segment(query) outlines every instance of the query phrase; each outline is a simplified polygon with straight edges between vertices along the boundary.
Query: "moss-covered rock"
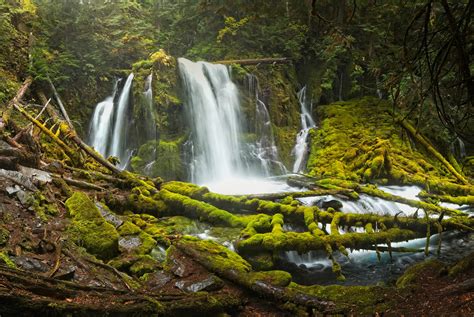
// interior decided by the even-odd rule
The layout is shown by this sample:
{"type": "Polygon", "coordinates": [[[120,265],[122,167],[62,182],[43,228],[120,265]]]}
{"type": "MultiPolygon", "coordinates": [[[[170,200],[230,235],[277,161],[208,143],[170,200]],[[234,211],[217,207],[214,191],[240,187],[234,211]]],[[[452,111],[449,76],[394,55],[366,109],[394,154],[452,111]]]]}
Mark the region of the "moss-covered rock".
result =
{"type": "Polygon", "coordinates": [[[0,263],[4,263],[6,265],[11,268],[15,268],[17,267],[15,263],[11,260],[6,251],[2,251],[1,253],[0,251],[0,263]]]}
{"type": "Polygon", "coordinates": [[[133,157],[131,163],[133,170],[140,173],[153,177],[159,176],[166,180],[181,180],[185,178],[185,168],[181,159],[180,152],[181,139],[174,141],[169,141],[169,142],[161,140],[157,141],[153,140],[146,143],[140,147],[137,156],[133,157]]]}
{"type": "Polygon", "coordinates": [[[304,286],[293,283],[290,283],[290,289],[315,296],[322,300],[331,301],[335,303],[335,307],[334,310],[343,313],[355,313],[361,315],[373,315],[378,312],[384,312],[390,305],[393,300],[394,291],[386,287],[372,286],[346,286],[336,285],[322,286],[318,285],[308,286],[304,286]]]}
{"type": "Polygon", "coordinates": [[[125,221],[118,229],[118,233],[119,233],[121,237],[125,237],[130,236],[136,237],[140,240],[136,248],[133,248],[131,251],[138,254],[146,254],[150,253],[152,249],[156,246],[156,242],[152,236],[146,232],[136,225],[129,221],[125,221]]]}
{"type": "Polygon", "coordinates": [[[453,277],[457,276],[473,268],[474,268],[474,253],[472,253],[457,262],[450,268],[449,269],[448,274],[453,277]]]}
{"type": "Polygon", "coordinates": [[[96,206],[86,194],[82,192],[75,192],[66,202],[66,207],[72,220],[68,228],[68,232],[71,238],[75,243],[84,247],[90,253],[102,259],[110,259],[118,253],[118,243],[119,235],[114,226],[108,223],[102,216],[96,206]]]}
{"type": "Polygon", "coordinates": [[[462,187],[442,163],[425,151],[422,146],[413,149],[408,135],[404,134],[404,130],[398,126],[394,118],[391,114],[391,107],[389,103],[375,98],[367,97],[362,99],[345,102],[340,102],[318,107],[318,116],[321,120],[320,127],[311,132],[311,149],[307,166],[310,175],[319,178],[335,178],[356,181],[356,182],[371,181],[375,179],[387,179],[392,182],[417,184],[429,188],[437,188],[463,191],[462,187]]]}
{"type": "Polygon", "coordinates": [[[426,261],[416,264],[408,268],[402,276],[397,279],[396,286],[399,288],[404,288],[416,285],[420,280],[426,271],[433,271],[439,274],[444,268],[443,263],[437,260],[426,260],[426,261]]]}

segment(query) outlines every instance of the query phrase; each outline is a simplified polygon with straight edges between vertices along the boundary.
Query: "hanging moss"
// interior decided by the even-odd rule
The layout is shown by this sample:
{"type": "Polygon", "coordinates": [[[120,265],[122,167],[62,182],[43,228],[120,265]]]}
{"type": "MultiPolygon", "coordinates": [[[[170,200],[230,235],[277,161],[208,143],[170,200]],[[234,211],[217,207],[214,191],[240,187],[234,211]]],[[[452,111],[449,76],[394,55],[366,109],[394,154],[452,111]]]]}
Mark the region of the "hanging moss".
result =
{"type": "Polygon", "coordinates": [[[68,232],[72,240],[77,244],[86,248],[92,254],[102,259],[110,259],[118,253],[118,240],[119,236],[114,226],[105,221],[96,206],[84,192],[75,192],[66,202],[66,207],[70,216],[73,218],[68,228],[68,232]]]}

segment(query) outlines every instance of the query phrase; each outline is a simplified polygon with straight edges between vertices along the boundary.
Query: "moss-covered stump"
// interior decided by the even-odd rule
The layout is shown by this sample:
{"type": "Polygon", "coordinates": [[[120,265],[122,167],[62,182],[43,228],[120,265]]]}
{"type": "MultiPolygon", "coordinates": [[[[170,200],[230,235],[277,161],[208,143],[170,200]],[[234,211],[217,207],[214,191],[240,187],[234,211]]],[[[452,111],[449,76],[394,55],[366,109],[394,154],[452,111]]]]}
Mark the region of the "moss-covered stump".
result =
{"type": "Polygon", "coordinates": [[[331,177],[359,182],[377,179],[387,179],[392,182],[406,184],[410,183],[440,190],[463,191],[465,184],[461,183],[444,164],[421,146],[416,148],[412,147],[409,137],[396,123],[391,113],[390,103],[374,98],[367,97],[362,99],[345,102],[340,102],[318,107],[318,116],[321,120],[319,129],[311,132],[312,141],[309,160],[307,164],[309,175],[319,178],[326,178],[331,177]]]}
{"type": "Polygon", "coordinates": [[[101,259],[108,259],[114,257],[118,252],[118,243],[119,235],[114,226],[110,224],[104,219],[96,206],[86,194],[82,192],[75,192],[66,202],[66,207],[72,220],[68,228],[68,232],[72,240],[77,244],[84,247],[87,251],[101,259]]]}

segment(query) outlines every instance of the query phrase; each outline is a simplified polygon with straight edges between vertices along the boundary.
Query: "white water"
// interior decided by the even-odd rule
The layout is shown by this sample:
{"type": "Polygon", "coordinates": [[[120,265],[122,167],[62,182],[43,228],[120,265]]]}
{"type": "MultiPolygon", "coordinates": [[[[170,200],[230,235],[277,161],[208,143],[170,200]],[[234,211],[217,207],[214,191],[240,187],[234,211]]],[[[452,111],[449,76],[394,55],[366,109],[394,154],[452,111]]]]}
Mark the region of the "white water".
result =
{"type": "Polygon", "coordinates": [[[122,167],[125,167],[128,162],[127,152],[126,145],[126,138],[128,133],[127,110],[130,103],[130,95],[132,83],[134,76],[132,72],[128,77],[125,83],[119,98],[118,102],[113,131],[113,135],[111,147],[110,151],[110,155],[114,156],[119,158],[122,167]]]}
{"type": "Polygon", "coordinates": [[[304,170],[308,152],[308,136],[311,129],[316,127],[315,123],[308,108],[308,102],[306,96],[306,85],[298,93],[298,98],[301,108],[301,126],[302,128],[298,134],[296,140],[296,144],[292,152],[295,157],[295,161],[293,167],[293,173],[298,173],[304,170]]]}
{"type": "Polygon", "coordinates": [[[101,154],[106,157],[108,156],[108,148],[109,138],[111,127],[113,115],[114,105],[114,100],[117,90],[118,80],[114,86],[113,92],[111,96],[107,97],[104,101],[98,103],[94,111],[90,126],[89,135],[89,144],[97,151],[101,154]]]}
{"type": "Polygon", "coordinates": [[[223,179],[230,178],[234,175],[239,175],[243,173],[240,161],[240,121],[241,115],[237,88],[230,78],[226,66],[200,62],[195,63],[183,58],[178,59],[180,73],[186,92],[185,105],[192,125],[194,153],[193,171],[192,180],[201,184],[223,179]]]}
{"type": "Polygon", "coordinates": [[[145,136],[144,140],[149,140],[156,139],[157,135],[156,134],[156,126],[154,117],[153,100],[153,95],[152,86],[153,76],[154,75],[150,74],[145,81],[145,85],[143,94],[145,103],[144,114],[144,125],[143,125],[145,136]]]}
{"type": "Polygon", "coordinates": [[[130,102],[130,95],[133,78],[133,74],[130,74],[127,79],[118,98],[118,103],[115,102],[118,82],[114,85],[114,89],[112,95],[108,97],[103,101],[97,104],[92,117],[89,135],[89,144],[105,157],[112,155],[118,157],[121,162],[120,168],[125,168],[130,157],[130,152],[126,146],[126,140],[128,133],[128,109],[130,102]]]}
{"type": "Polygon", "coordinates": [[[264,102],[260,100],[258,93],[258,84],[255,77],[249,77],[249,90],[256,103],[256,122],[255,131],[258,139],[253,143],[243,143],[241,138],[244,131],[243,126],[243,115],[240,104],[238,89],[231,79],[229,71],[224,65],[212,64],[204,62],[192,62],[183,58],[178,59],[180,73],[186,93],[185,102],[192,133],[191,139],[185,143],[187,159],[190,165],[189,170],[191,181],[198,184],[207,186],[212,191],[229,194],[236,194],[267,193],[289,189],[288,185],[280,181],[263,179],[273,174],[275,170],[286,171],[278,158],[278,151],[273,139],[270,116],[264,102]]]}
{"type": "Polygon", "coordinates": [[[258,80],[256,76],[252,74],[248,74],[247,77],[248,81],[249,95],[255,102],[255,132],[257,136],[257,141],[253,144],[249,144],[250,148],[250,155],[257,159],[259,163],[258,169],[255,174],[263,174],[263,176],[268,177],[275,173],[282,174],[286,174],[287,172],[286,167],[279,161],[278,149],[275,143],[270,115],[266,105],[261,99],[259,95],[260,90],[258,80]]]}

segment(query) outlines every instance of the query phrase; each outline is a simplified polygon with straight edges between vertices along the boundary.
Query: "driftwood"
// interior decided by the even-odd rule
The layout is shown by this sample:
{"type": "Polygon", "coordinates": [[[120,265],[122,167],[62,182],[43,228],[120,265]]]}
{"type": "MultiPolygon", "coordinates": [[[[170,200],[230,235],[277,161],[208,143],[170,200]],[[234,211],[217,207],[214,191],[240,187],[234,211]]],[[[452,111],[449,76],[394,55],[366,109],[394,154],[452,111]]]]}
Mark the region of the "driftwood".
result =
{"type": "Polygon", "coordinates": [[[214,63],[219,64],[229,65],[230,64],[251,65],[268,64],[283,64],[292,63],[291,59],[284,57],[280,58],[271,58],[251,59],[229,60],[223,60],[214,62],[214,63]]]}

